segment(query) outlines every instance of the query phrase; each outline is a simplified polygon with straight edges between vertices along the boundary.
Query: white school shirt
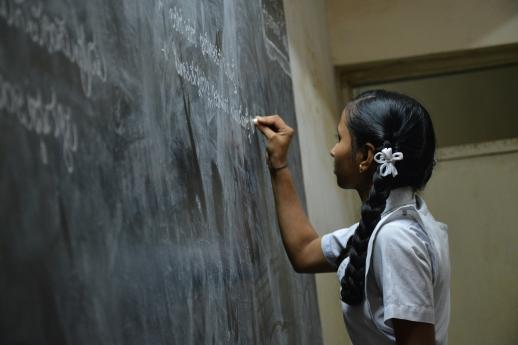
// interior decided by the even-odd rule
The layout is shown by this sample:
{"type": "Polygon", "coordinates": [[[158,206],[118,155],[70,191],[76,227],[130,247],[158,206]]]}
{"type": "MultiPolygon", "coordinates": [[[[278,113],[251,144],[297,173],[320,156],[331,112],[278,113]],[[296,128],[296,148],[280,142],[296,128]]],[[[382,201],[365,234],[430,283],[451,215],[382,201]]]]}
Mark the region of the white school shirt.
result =
{"type": "MultiPolygon", "coordinates": [[[[385,209],[369,240],[366,259],[365,288],[365,298],[361,304],[354,306],[341,302],[345,323],[353,345],[374,345],[395,344],[395,335],[391,318],[430,323],[435,325],[435,339],[437,345],[446,345],[450,311],[450,265],[447,226],[433,218],[422,198],[413,192],[412,187],[402,187],[391,191],[385,209]]],[[[357,227],[357,223],[348,228],[337,230],[322,237],[322,250],[328,262],[335,267],[340,254],[357,227]]],[[[339,282],[344,275],[349,258],[345,258],[337,269],[339,282]]]]}

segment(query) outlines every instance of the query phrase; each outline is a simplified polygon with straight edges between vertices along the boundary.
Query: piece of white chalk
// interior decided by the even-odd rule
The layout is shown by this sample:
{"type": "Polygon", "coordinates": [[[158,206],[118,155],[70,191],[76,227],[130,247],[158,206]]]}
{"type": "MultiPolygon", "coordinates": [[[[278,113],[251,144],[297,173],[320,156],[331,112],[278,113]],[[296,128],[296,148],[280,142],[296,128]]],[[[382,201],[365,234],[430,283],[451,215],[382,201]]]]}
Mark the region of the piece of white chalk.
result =
{"type": "Polygon", "coordinates": [[[256,116],[253,120],[253,123],[256,124],[258,123],[258,119],[256,116]]]}

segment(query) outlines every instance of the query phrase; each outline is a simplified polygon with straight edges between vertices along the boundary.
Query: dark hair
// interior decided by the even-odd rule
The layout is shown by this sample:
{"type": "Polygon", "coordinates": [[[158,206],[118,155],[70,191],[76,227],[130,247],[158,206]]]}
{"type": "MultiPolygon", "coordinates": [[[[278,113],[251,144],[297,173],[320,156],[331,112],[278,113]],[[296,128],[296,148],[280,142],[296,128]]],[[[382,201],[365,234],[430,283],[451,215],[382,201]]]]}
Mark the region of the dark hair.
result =
{"type": "Polygon", "coordinates": [[[403,160],[397,161],[396,165],[398,173],[396,177],[389,175],[382,177],[379,164],[372,176],[372,184],[368,197],[361,206],[361,219],[358,226],[343,252],[341,258],[349,257],[350,261],[341,282],[341,299],[352,306],[361,303],[364,297],[365,270],[367,249],[370,237],[380,218],[392,189],[407,186],[413,187],[414,191],[423,189],[430,178],[435,164],[435,136],[431,119],[425,108],[413,98],[398,93],[382,90],[373,90],[362,93],[346,105],[347,125],[352,138],[353,160],[358,150],[367,143],[371,143],[379,153],[383,148],[391,147],[394,152],[402,152],[404,156],[403,160]]]}

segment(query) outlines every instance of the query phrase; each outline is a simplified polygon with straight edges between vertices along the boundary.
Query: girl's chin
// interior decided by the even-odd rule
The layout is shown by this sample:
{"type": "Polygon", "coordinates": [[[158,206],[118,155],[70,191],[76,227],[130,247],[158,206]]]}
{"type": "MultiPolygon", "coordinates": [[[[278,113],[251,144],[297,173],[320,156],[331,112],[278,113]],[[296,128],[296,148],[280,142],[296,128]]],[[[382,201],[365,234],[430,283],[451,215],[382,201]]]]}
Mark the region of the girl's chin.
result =
{"type": "Polygon", "coordinates": [[[341,188],[342,189],[351,189],[351,185],[350,185],[348,180],[342,176],[338,175],[335,172],[336,178],[336,180],[337,186],[341,188]]]}

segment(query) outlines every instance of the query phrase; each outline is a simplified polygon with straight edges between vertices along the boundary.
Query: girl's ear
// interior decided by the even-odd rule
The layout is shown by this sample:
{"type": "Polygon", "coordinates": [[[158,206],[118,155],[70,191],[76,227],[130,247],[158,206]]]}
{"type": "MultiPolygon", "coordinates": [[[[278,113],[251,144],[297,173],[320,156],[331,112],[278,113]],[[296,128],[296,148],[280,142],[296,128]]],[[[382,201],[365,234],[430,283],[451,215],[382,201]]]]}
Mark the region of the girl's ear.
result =
{"type": "Polygon", "coordinates": [[[360,173],[370,170],[373,165],[374,157],[375,153],[375,146],[370,143],[366,143],[359,151],[358,160],[359,160],[358,164],[360,173]]]}

